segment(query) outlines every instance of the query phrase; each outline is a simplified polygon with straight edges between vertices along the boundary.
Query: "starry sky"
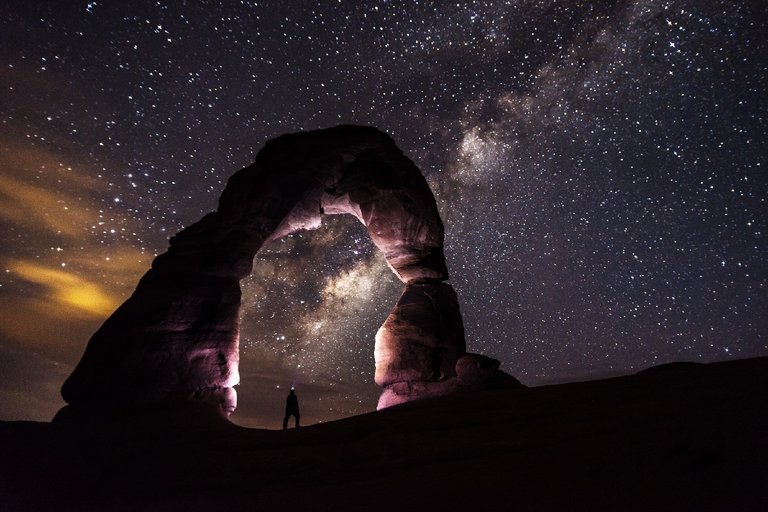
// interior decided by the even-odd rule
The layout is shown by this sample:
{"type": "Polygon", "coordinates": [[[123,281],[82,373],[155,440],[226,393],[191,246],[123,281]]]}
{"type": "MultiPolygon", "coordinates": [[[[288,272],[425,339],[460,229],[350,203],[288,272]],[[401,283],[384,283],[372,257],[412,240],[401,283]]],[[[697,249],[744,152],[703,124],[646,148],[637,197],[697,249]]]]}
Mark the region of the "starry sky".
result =
{"type": "MultiPolygon", "coordinates": [[[[128,295],[172,234],[213,210],[229,175],[250,164],[265,141],[281,134],[348,123],[376,126],[390,134],[426,175],[446,226],[446,256],[465,320],[468,349],[500,359],[503,368],[529,386],[617,375],[672,361],[713,361],[768,355],[767,135],[768,8],[760,1],[670,0],[578,1],[524,0],[479,2],[235,1],[9,1],[0,10],[0,419],[49,420],[62,405],[58,390],[80,357],[91,334],[128,295]]],[[[286,390],[295,383],[307,424],[374,410],[379,391],[373,382],[373,336],[403,290],[355,218],[329,216],[319,230],[294,235],[264,246],[243,286],[240,404],[233,420],[247,426],[276,427],[281,422],[286,390]]]]}

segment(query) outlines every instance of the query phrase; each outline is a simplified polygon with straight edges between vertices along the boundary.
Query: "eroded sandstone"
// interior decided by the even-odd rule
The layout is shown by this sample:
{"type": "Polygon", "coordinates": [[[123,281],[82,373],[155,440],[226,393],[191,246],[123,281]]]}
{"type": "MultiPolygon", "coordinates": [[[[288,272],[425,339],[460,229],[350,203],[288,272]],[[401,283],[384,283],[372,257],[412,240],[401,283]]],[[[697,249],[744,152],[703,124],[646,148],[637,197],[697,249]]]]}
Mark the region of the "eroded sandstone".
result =
{"type": "Polygon", "coordinates": [[[376,382],[385,387],[385,396],[395,395],[398,399],[384,400],[381,405],[465,389],[476,389],[498,377],[497,370],[456,366],[465,355],[464,331],[458,301],[452,288],[444,282],[448,277],[443,250],[444,229],[432,194],[421,172],[398,148],[389,136],[371,127],[343,126],[285,135],[269,141],[257,155],[255,163],[235,173],[228,182],[216,210],[171,238],[168,250],[156,258],[130,298],[122,304],[92,337],[80,362],[61,390],[64,398],[69,404],[97,404],[105,401],[139,403],[179,397],[210,401],[227,413],[235,410],[236,396],[233,386],[238,384],[240,280],[250,273],[254,256],[265,242],[320,225],[322,214],[351,214],[363,223],[393,271],[407,288],[376,337],[376,382]]]}

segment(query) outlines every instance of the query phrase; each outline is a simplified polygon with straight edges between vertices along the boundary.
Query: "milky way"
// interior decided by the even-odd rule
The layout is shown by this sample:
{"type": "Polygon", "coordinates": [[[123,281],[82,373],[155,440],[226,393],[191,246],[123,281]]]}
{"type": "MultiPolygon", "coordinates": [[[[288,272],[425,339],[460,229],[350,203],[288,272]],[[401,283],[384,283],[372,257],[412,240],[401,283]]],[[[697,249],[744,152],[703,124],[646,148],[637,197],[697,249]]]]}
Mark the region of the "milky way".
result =
{"type": "MultiPolygon", "coordinates": [[[[228,176],[250,163],[265,141],[280,134],[347,123],[373,125],[388,132],[425,173],[445,222],[448,266],[462,306],[469,350],[500,358],[504,369],[529,385],[626,373],[672,360],[708,361],[768,355],[767,327],[766,164],[767,11],[760,2],[692,1],[555,2],[542,0],[499,2],[164,2],[4,2],[0,10],[0,266],[0,418],[49,419],[62,404],[57,390],[80,356],[91,333],[129,295],[154,256],[166,250],[168,237],[214,208],[228,176]]],[[[248,425],[277,426],[286,388],[296,383],[307,423],[373,410],[378,392],[373,383],[373,336],[402,289],[355,219],[331,217],[318,229],[271,243],[257,255],[253,274],[243,282],[240,406],[236,420],[248,425]]]]}

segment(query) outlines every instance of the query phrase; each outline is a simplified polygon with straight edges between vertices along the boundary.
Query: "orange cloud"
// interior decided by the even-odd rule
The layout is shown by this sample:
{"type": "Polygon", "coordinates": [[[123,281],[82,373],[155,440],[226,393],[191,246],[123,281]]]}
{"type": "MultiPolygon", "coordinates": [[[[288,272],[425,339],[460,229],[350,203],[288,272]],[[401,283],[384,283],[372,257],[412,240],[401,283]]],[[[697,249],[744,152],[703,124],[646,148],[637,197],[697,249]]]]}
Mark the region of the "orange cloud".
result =
{"type": "MultiPolygon", "coordinates": [[[[21,226],[30,231],[36,230],[78,239],[88,235],[90,228],[101,221],[97,197],[106,195],[107,191],[103,183],[94,178],[100,172],[86,164],[74,163],[72,158],[36,147],[7,140],[0,139],[0,167],[3,171],[0,177],[0,220],[21,226]]],[[[133,231],[139,229],[138,223],[129,217],[121,216],[111,222],[133,231]]]]}
{"type": "Polygon", "coordinates": [[[9,266],[9,270],[20,278],[43,287],[47,291],[46,296],[49,300],[51,308],[70,307],[80,313],[92,316],[104,316],[112,312],[119,304],[119,298],[112,295],[99,284],[88,280],[74,273],[61,269],[23,261],[12,261],[9,266]]]}
{"type": "Polygon", "coordinates": [[[8,221],[30,228],[40,228],[58,234],[73,236],[82,235],[89,224],[93,222],[95,216],[86,209],[76,207],[60,193],[53,193],[41,187],[29,185],[18,179],[8,176],[0,176],[0,217],[8,221]]]}

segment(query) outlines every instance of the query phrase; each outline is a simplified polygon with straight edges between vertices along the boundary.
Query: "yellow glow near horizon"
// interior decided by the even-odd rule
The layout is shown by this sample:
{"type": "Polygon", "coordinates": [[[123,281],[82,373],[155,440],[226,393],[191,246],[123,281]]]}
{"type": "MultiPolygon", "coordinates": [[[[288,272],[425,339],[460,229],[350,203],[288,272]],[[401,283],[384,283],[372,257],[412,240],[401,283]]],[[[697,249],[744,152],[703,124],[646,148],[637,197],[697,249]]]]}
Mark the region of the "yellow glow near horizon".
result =
{"type": "Polygon", "coordinates": [[[13,261],[10,266],[10,270],[23,279],[32,283],[40,285],[47,289],[50,297],[59,306],[68,306],[76,308],[80,312],[95,316],[105,316],[112,312],[118,305],[118,300],[107,293],[97,284],[89,281],[72,272],[25,261],[13,261]]]}

